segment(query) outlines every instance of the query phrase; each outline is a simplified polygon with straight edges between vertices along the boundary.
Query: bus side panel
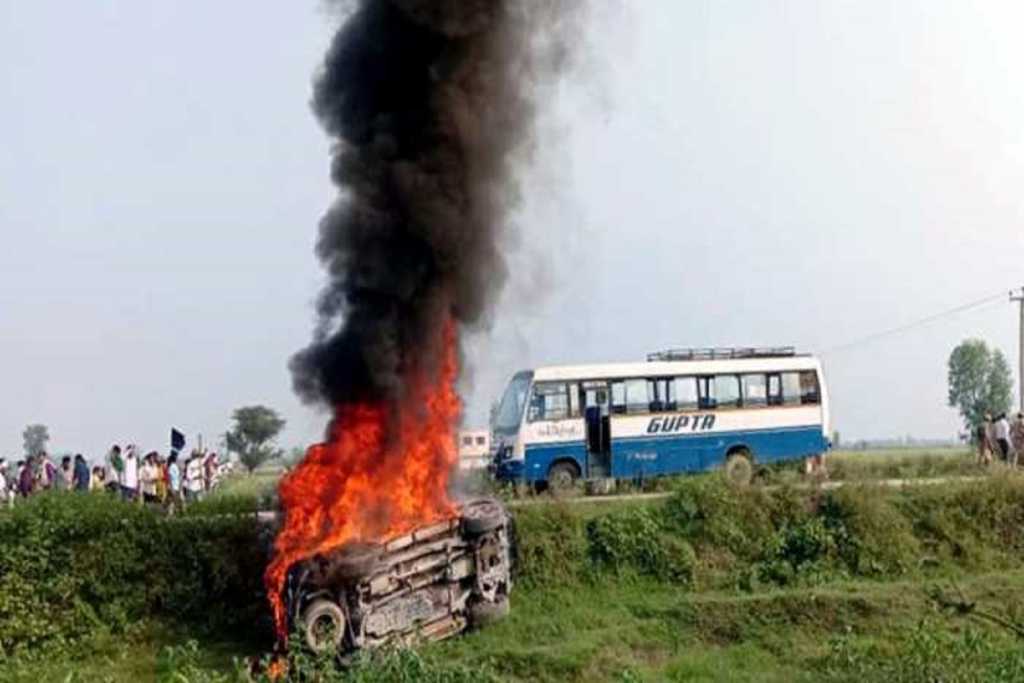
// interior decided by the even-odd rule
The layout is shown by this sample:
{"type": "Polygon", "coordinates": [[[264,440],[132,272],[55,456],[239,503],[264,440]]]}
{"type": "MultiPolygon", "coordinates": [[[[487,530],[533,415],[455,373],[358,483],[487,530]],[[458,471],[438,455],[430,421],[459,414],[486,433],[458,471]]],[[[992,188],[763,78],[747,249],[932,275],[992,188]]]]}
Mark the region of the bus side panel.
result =
{"type": "Polygon", "coordinates": [[[526,481],[532,483],[546,481],[550,466],[559,460],[568,460],[575,463],[583,477],[587,477],[587,452],[585,443],[581,441],[575,442],[563,442],[540,444],[526,444],[524,476],[526,481]]]}
{"type": "Polygon", "coordinates": [[[820,425],[806,428],[795,428],[775,430],[771,432],[754,432],[749,435],[749,442],[748,446],[754,454],[756,461],[761,464],[767,464],[805,458],[814,455],[822,454],[827,450],[829,445],[823,435],[820,425]]]}
{"type": "Polygon", "coordinates": [[[612,439],[612,476],[616,478],[631,479],[698,471],[702,470],[702,453],[709,446],[710,437],[691,436],[654,438],[643,437],[612,439]]]}
{"type": "Polygon", "coordinates": [[[730,450],[737,448],[747,448],[753,453],[756,462],[763,464],[800,459],[822,453],[827,447],[819,425],[812,426],[710,433],[705,435],[691,434],[675,436],[620,438],[612,440],[612,476],[618,478],[634,478],[714,469],[723,465],[730,450]]]}
{"type": "Polygon", "coordinates": [[[729,452],[736,448],[745,448],[750,450],[758,464],[769,464],[793,460],[801,460],[810,456],[823,453],[828,447],[828,443],[823,437],[820,425],[762,430],[740,431],[721,435],[722,438],[709,446],[704,455],[704,469],[713,469],[724,464],[729,452]]]}

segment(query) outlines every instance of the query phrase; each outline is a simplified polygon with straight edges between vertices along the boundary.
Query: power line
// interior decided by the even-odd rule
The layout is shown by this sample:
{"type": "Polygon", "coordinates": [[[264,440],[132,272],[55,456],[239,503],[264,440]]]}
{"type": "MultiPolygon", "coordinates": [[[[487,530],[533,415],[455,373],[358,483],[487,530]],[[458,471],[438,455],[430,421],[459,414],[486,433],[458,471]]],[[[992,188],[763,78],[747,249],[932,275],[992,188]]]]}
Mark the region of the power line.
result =
{"type": "Polygon", "coordinates": [[[882,338],[902,333],[923,325],[995,302],[997,300],[1005,300],[1007,290],[1001,290],[998,294],[994,294],[923,318],[902,326],[885,330],[824,350],[822,355],[848,349],[875,341],[882,338]]]}

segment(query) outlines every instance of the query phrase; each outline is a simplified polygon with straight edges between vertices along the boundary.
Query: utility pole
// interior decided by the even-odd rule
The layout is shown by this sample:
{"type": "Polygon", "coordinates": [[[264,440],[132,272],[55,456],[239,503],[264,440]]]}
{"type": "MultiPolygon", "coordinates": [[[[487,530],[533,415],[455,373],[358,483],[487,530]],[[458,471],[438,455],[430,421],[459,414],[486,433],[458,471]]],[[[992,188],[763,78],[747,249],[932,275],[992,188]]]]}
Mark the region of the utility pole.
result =
{"type": "Polygon", "coordinates": [[[1019,302],[1020,312],[1019,343],[1019,353],[1018,365],[1019,375],[1019,407],[1020,412],[1024,412],[1024,287],[1020,287],[1019,293],[1012,291],[1010,293],[1010,302],[1019,302]]]}

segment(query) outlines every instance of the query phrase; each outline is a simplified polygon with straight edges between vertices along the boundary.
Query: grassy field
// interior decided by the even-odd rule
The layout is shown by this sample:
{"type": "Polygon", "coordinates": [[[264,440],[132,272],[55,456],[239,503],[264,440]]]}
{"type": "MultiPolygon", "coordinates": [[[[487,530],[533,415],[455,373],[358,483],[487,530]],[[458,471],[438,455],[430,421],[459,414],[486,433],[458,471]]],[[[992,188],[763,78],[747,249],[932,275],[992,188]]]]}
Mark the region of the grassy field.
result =
{"type": "MultiPolygon", "coordinates": [[[[1024,677],[1021,641],[999,627],[938,612],[928,594],[928,587],[915,581],[873,582],[840,582],[819,587],[784,589],[756,595],[711,592],[695,594],[658,583],[638,581],[593,586],[585,592],[554,588],[516,592],[511,617],[492,628],[421,648],[419,657],[428,680],[458,680],[444,677],[470,673],[480,677],[466,680],[527,681],[748,681],[752,682],[829,681],[986,681],[1023,679],[993,677],[999,666],[1013,666],[1024,677]],[[930,662],[927,670],[914,672],[923,657],[930,662]],[[947,677],[925,678],[925,671],[943,674],[947,677]]],[[[184,644],[195,635],[149,626],[123,638],[97,638],[78,662],[23,664],[0,673],[0,680],[33,683],[40,681],[236,681],[239,661],[260,652],[257,644],[203,635],[194,649],[184,644]]],[[[1024,605],[1024,571],[962,577],[958,585],[984,608],[1001,613],[1007,604],[1024,605]]],[[[353,672],[337,680],[380,680],[370,672],[353,672]]]]}
{"type": "MultiPolygon", "coordinates": [[[[973,453],[963,448],[926,449],[922,448],[857,451],[837,450],[829,454],[827,462],[830,481],[859,482],[892,479],[907,479],[976,476],[981,476],[991,471],[975,464],[973,453]]],[[[261,471],[251,475],[239,473],[232,476],[210,497],[214,500],[253,499],[262,510],[273,506],[274,489],[281,475],[279,471],[261,471]]],[[[772,468],[763,474],[761,481],[771,484],[798,484],[805,480],[799,463],[782,467],[772,468]]],[[[641,484],[622,482],[620,490],[627,493],[647,491],[653,492],[671,490],[678,478],[649,479],[641,484]]],[[[483,481],[481,475],[468,474],[459,489],[477,492],[491,492],[494,488],[483,481]]]]}
{"type": "Polygon", "coordinates": [[[250,496],[265,500],[272,496],[283,471],[273,470],[259,471],[252,474],[238,473],[230,475],[212,495],[212,497],[250,496]]]}
{"type": "Polygon", "coordinates": [[[965,448],[925,449],[896,449],[856,451],[837,450],[830,454],[827,460],[830,479],[842,481],[859,481],[883,479],[905,479],[964,476],[977,476],[985,473],[986,469],[977,465],[973,452],[965,448]]]}
{"type": "MultiPolygon", "coordinates": [[[[421,648],[417,654],[391,653],[344,672],[310,664],[302,680],[375,681],[761,681],[904,682],[1024,680],[1024,647],[1010,627],[1024,622],[1024,479],[1012,475],[898,491],[863,485],[824,495],[785,487],[732,489],[713,477],[691,478],[667,501],[532,506],[516,511],[521,537],[521,571],[509,619],[491,628],[421,648]],[[946,599],[960,603],[960,610],[941,609],[946,599]]],[[[255,629],[204,630],[146,620],[117,634],[102,632],[73,644],[54,644],[0,666],[0,681],[121,681],[150,680],[204,683],[236,681],[241,661],[266,651],[270,642],[255,629]]]]}

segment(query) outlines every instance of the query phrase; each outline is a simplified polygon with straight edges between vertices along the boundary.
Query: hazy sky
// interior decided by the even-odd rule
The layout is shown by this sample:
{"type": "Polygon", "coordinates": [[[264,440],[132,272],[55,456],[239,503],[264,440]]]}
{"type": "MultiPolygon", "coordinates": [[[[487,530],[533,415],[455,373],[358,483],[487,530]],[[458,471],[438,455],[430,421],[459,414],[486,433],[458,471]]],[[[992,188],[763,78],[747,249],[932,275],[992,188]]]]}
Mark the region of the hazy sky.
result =
{"type": "MultiPolygon", "coordinates": [[[[847,438],[886,435],[952,436],[958,419],[945,405],[945,360],[963,337],[982,336],[1006,352],[1016,368],[1016,311],[1004,300],[906,333],[827,354],[833,347],[1024,283],[1024,15],[1016,2],[676,2],[591,0],[593,10],[581,38],[581,65],[546,103],[535,164],[521,175],[527,192],[511,254],[512,276],[489,332],[471,339],[472,378],[466,382],[469,422],[480,423],[509,373],[535,364],[635,359],[666,345],[791,344],[823,354],[838,427],[847,438]]],[[[327,180],[329,142],[309,113],[310,80],[335,22],[317,3],[0,0],[0,454],[19,453],[23,425],[40,420],[51,427],[53,447],[99,454],[114,441],[164,447],[170,425],[211,437],[224,431],[233,407],[260,402],[278,408],[290,421],[282,446],[302,445],[320,436],[326,415],[301,406],[291,393],[286,359],[309,340],[313,299],[323,279],[312,253],[318,218],[334,194],[327,180]]]]}

